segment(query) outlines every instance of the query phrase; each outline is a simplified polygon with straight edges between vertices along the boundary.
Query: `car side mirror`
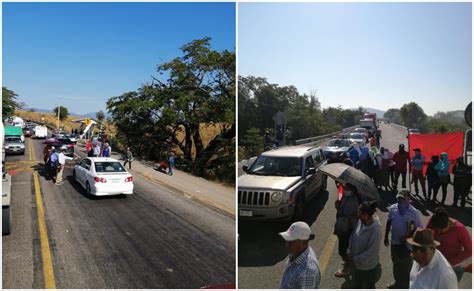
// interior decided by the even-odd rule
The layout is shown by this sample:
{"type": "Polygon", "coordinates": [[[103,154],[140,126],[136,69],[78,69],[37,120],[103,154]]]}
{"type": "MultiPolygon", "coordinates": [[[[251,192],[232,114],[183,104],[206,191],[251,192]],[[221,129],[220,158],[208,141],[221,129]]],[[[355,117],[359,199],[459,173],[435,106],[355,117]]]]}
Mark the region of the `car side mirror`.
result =
{"type": "Polygon", "coordinates": [[[244,165],[243,168],[243,170],[246,174],[248,171],[248,165],[244,165]]]}
{"type": "Polygon", "coordinates": [[[311,167],[306,170],[306,175],[312,175],[316,173],[316,169],[315,167],[311,167]]]}

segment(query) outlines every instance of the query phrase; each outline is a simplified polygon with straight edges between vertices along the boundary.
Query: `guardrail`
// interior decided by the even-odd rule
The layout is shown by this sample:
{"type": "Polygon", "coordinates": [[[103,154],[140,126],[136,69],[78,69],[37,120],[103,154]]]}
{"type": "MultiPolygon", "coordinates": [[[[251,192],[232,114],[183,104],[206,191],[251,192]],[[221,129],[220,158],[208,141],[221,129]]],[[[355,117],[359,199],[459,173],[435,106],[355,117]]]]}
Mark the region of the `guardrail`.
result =
{"type": "Polygon", "coordinates": [[[295,142],[296,145],[309,145],[321,140],[331,137],[335,135],[348,132],[358,127],[359,127],[359,125],[355,125],[355,126],[344,128],[342,130],[319,136],[313,137],[297,140],[295,142]]]}

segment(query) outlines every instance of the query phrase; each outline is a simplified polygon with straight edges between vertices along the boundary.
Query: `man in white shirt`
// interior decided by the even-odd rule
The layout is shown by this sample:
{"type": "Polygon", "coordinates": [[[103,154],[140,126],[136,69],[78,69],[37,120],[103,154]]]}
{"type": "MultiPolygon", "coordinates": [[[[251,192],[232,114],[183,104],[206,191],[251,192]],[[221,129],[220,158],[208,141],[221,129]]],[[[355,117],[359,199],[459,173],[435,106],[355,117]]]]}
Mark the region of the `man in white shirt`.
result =
{"type": "Polygon", "coordinates": [[[412,238],[408,238],[406,241],[412,245],[412,252],[414,260],[410,275],[410,289],[457,289],[458,287],[457,278],[452,267],[444,256],[435,248],[441,244],[434,240],[433,232],[429,229],[418,228],[412,238]]]}
{"type": "Polygon", "coordinates": [[[68,158],[65,154],[64,156],[64,149],[61,149],[59,154],[58,155],[58,160],[60,167],[60,168],[57,173],[56,181],[55,185],[60,185],[64,184],[63,177],[63,173],[66,161],[67,160],[73,160],[73,158],[69,157],[68,158]]]}

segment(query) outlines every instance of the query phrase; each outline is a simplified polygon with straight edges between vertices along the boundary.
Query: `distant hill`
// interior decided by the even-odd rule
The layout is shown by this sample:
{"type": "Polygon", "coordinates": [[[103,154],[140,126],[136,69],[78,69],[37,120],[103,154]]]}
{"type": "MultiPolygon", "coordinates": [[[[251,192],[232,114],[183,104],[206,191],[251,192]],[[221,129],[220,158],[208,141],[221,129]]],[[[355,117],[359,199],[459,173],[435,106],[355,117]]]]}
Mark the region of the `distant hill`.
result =
{"type": "MultiPolygon", "coordinates": [[[[69,115],[74,116],[81,118],[95,118],[97,112],[92,112],[84,114],[80,114],[72,112],[69,112],[69,115]]],[[[23,109],[26,111],[30,111],[33,110],[36,112],[49,113],[53,113],[53,110],[43,109],[32,107],[28,107],[23,109]]],[[[105,114],[106,119],[107,117],[108,119],[111,115],[107,112],[105,114]]]]}
{"type": "MultiPolygon", "coordinates": [[[[379,118],[383,118],[383,116],[385,113],[385,111],[383,111],[376,109],[372,108],[368,108],[364,107],[365,109],[365,111],[372,113],[376,113],[378,119],[379,118]]],[[[358,110],[358,108],[351,108],[348,110],[358,110]]]]}

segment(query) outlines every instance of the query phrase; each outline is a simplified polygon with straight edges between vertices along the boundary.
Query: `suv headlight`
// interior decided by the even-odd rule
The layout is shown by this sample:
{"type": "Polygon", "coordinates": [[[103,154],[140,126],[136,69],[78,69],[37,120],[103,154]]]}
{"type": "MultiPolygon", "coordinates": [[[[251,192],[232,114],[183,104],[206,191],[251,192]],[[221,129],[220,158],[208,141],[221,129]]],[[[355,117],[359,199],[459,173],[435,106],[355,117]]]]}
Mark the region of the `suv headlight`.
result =
{"type": "Polygon", "coordinates": [[[283,193],[281,192],[273,192],[271,195],[271,200],[275,202],[277,202],[281,200],[283,196],[283,193]]]}

